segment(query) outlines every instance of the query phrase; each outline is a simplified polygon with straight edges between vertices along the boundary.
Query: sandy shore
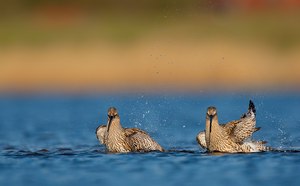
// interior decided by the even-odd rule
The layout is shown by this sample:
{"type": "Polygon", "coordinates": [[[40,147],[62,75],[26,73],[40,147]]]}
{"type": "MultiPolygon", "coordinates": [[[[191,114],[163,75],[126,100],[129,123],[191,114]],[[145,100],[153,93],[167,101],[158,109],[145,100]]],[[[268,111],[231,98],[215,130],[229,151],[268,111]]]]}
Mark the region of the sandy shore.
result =
{"type": "Polygon", "coordinates": [[[149,90],[158,89],[199,90],[207,88],[216,88],[221,87],[231,89],[248,89],[284,86],[298,86],[300,79],[300,54],[298,48],[283,54],[260,45],[235,43],[226,41],[204,42],[158,40],[147,40],[129,45],[123,46],[106,45],[100,43],[74,46],[68,45],[53,45],[45,47],[11,47],[0,51],[0,90],[5,91],[15,90],[20,91],[31,91],[52,89],[59,90],[70,90],[74,91],[87,90],[109,91],[114,90],[149,90]]]}

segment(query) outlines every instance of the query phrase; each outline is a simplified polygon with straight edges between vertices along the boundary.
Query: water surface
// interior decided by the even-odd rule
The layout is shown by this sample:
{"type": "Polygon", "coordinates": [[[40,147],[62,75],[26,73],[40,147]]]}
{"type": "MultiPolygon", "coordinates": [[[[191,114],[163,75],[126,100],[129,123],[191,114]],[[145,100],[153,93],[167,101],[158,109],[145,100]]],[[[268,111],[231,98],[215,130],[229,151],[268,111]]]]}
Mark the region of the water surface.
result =
{"type": "Polygon", "coordinates": [[[218,94],[210,95],[205,93],[184,95],[174,94],[149,95],[141,94],[89,95],[42,95],[18,96],[4,95],[0,96],[0,185],[121,185],[209,185],[300,185],[300,133],[300,97],[297,93],[283,94],[218,94]],[[240,117],[247,109],[249,99],[253,99],[257,109],[257,123],[262,129],[254,135],[254,139],[267,140],[269,145],[280,150],[275,152],[271,152],[247,154],[209,154],[199,147],[195,140],[196,135],[200,130],[204,130],[205,112],[208,106],[215,105],[218,109],[220,123],[226,122],[240,117]],[[121,154],[108,154],[95,138],[95,128],[100,124],[106,123],[106,111],[109,106],[114,106],[118,108],[123,126],[130,127],[139,127],[149,132],[168,152],[137,153],[121,154]]]}

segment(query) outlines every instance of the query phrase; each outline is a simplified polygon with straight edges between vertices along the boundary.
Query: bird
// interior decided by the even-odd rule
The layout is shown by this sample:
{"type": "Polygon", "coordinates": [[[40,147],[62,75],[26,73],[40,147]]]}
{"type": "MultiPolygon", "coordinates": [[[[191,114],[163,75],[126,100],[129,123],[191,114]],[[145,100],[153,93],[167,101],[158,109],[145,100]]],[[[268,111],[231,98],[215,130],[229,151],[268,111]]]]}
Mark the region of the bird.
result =
{"type": "Polygon", "coordinates": [[[206,126],[205,131],[201,131],[197,136],[196,139],[199,144],[202,148],[206,149],[210,152],[240,153],[241,152],[247,153],[254,152],[258,152],[269,151],[271,148],[265,145],[267,141],[256,141],[251,139],[253,133],[261,129],[260,127],[256,127],[256,112],[255,105],[251,99],[249,102],[248,112],[242,115],[242,117],[238,120],[231,121],[225,124],[220,125],[218,121],[217,108],[212,106],[208,107],[206,115],[206,126]]]}
{"type": "Polygon", "coordinates": [[[108,110],[108,118],[107,125],[100,125],[96,130],[96,136],[100,143],[105,145],[109,153],[119,153],[138,152],[142,152],[159,151],[163,152],[164,150],[156,141],[152,139],[148,133],[138,128],[122,128],[120,121],[120,117],[116,108],[111,106],[108,110]]]}

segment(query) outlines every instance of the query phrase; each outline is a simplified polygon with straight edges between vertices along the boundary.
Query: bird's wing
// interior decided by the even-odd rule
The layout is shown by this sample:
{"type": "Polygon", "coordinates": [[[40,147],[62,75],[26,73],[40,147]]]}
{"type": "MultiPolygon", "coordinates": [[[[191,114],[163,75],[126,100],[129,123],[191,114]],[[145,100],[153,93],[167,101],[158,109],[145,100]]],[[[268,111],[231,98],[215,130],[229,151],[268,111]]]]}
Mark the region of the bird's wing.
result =
{"type": "Polygon", "coordinates": [[[127,137],[131,137],[136,134],[140,134],[138,133],[148,135],[146,132],[138,128],[126,128],[124,129],[125,133],[126,138],[127,137]]]}
{"type": "Polygon", "coordinates": [[[125,131],[125,135],[127,138],[127,140],[131,147],[135,151],[154,151],[156,150],[163,151],[163,149],[157,142],[152,139],[148,133],[140,129],[136,128],[126,128],[125,131]]]}
{"type": "Polygon", "coordinates": [[[99,125],[96,129],[95,134],[96,132],[96,136],[99,141],[101,144],[105,144],[106,127],[106,125],[99,125]]]}
{"type": "Polygon", "coordinates": [[[252,101],[250,99],[249,105],[248,112],[244,114],[243,115],[239,120],[232,121],[227,123],[224,125],[223,126],[225,130],[231,137],[236,143],[241,143],[248,138],[252,136],[252,134],[260,129],[261,128],[256,128],[256,112],[255,107],[252,101]]]}
{"type": "Polygon", "coordinates": [[[207,149],[207,147],[205,137],[205,131],[202,131],[197,135],[196,139],[199,144],[202,148],[207,149]]]}

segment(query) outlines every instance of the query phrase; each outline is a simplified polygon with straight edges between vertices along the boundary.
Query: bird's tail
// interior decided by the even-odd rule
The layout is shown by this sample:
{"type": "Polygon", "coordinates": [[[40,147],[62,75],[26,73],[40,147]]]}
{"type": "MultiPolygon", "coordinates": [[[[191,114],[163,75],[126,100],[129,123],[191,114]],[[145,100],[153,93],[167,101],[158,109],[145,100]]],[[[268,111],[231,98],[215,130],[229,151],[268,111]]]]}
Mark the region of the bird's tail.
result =
{"type": "Polygon", "coordinates": [[[256,109],[254,104],[252,100],[250,100],[249,103],[248,112],[243,114],[241,117],[242,118],[249,117],[250,116],[254,116],[255,118],[256,114],[256,109]]]}

